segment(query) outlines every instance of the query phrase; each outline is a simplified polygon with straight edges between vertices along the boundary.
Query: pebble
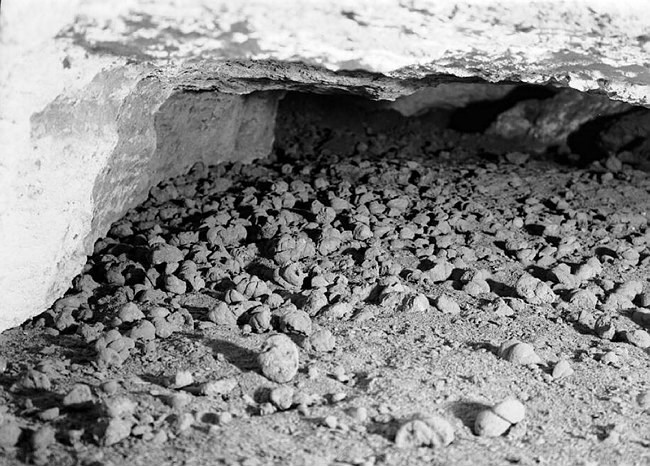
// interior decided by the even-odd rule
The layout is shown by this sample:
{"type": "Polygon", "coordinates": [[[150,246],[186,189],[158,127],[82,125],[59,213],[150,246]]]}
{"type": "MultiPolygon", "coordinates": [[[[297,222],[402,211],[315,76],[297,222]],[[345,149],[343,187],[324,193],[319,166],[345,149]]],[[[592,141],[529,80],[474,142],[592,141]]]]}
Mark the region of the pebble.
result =
{"type": "Polygon", "coordinates": [[[18,423],[11,418],[6,418],[6,417],[0,421],[0,448],[12,448],[17,444],[20,437],[22,433],[22,431],[18,423]]]}
{"type": "Polygon", "coordinates": [[[143,340],[145,341],[154,340],[156,335],[156,329],[153,323],[148,320],[140,320],[128,333],[129,338],[136,340],[143,340]]]}
{"type": "Polygon", "coordinates": [[[192,397],[190,394],[183,392],[177,392],[172,394],[165,399],[166,403],[176,411],[181,411],[192,401],[192,397]]]}
{"type": "Polygon", "coordinates": [[[490,293],[491,289],[487,281],[480,279],[475,279],[466,283],[463,287],[463,291],[469,295],[477,298],[482,295],[490,293]]]}
{"type": "Polygon", "coordinates": [[[460,307],[454,299],[443,294],[436,298],[434,302],[435,307],[441,312],[445,314],[459,314],[461,311],[460,307]]]}
{"type": "Polygon", "coordinates": [[[55,442],[55,435],[56,431],[52,426],[46,425],[39,428],[33,432],[30,438],[30,445],[34,451],[44,450],[48,448],[49,446],[55,442]]]}
{"type": "Polygon", "coordinates": [[[339,365],[334,368],[334,369],[332,373],[333,377],[338,381],[344,383],[349,381],[350,377],[344,367],[340,365],[339,365]]]}
{"type": "Polygon", "coordinates": [[[220,412],[218,415],[218,421],[220,425],[226,425],[232,422],[233,420],[233,414],[227,411],[223,411],[225,412],[220,412]]]}
{"type": "Polygon", "coordinates": [[[559,379],[568,377],[572,375],[574,371],[569,362],[565,359],[560,359],[556,364],[553,369],[552,374],[553,379],[559,379]]]}
{"type": "Polygon", "coordinates": [[[50,421],[56,419],[59,415],[60,411],[58,407],[53,407],[42,411],[38,414],[38,418],[44,421],[50,421]]]}
{"type": "Polygon", "coordinates": [[[574,275],[578,279],[582,281],[589,280],[595,277],[602,273],[602,265],[600,261],[597,257],[592,257],[586,261],[586,263],[579,266],[574,275]]]}
{"type": "Polygon", "coordinates": [[[426,277],[435,283],[443,282],[449,279],[452,273],[453,269],[453,265],[447,261],[443,260],[438,262],[430,269],[425,272],[426,277]]]}
{"type": "Polygon", "coordinates": [[[19,380],[18,384],[21,388],[29,390],[43,390],[47,391],[51,390],[52,386],[51,382],[48,376],[42,372],[32,369],[28,369],[19,380]]]}
{"type": "Polygon", "coordinates": [[[319,316],[329,319],[342,319],[352,314],[353,307],[351,302],[341,302],[335,303],[325,307],[319,312],[319,316]]]}
{"type": "Polygon", "coordinates": [[[184,256],[181,250],[174,246],[167,244],[158,244],[158,245],[154,247],[151,253],[151,263],[154,265],[179,263],[183,260],[184,256]]]}
{"type": "Polygon", "coordinates": [[[592,291],[584,289],[574,291],[569,300],[571,304],[580,308],[592,309],[597,305],[598,299],[592,291]]]}
{"type": "Polygon", "coordinates": [[[523,274],[518,280],[515,285],[515,288],[519,296],[529,303],[532,304],[554,303],[556,296],[550,287],[545,283],[528,274],[523,274]]]}
{"type": "Polygon", "coordinates": [[[220,326],[231,327],[236,327],[237,321],[234,315],[230,309],[227,304],[222,302],[208,312],[207,318],[212,322],[220,326]]]}
{"type": "Polygon", "coordinates": [[[105,424],[104,431],[102,438],[102,444],[105,446],[110,446],[116,444],[130,436],[133,423],[133,421],[129,419],[117,418],[112,418],[105,424]]]}
{"type": "Polygon", "coordinates": [[[533,346],[529,344],[520,342],[516,340],[509,340],[501,344],[499,351],[499,356],[504,359],[515,364],[528,365],[534,365],[541,364],[542,362],[541,358],[536,354],[533,346]]]}
{"type": "Polygon", "coordinates": [[[317,352],[329,352],[333,351],[336,345],[336,340],[334,336],[331,331],[327,329],[321,328],[312,333],[309,338],[309,344],[312,349],[317,352]]]}
{"type": "Polygon", "coordinates": [[[647,390],[643,391],[637,395],[636,400],[637,404],[644,410],[650,410],[650,390],[647,390]]]}
{"type": "Polygon", "coordinates": [[[262,403],[259,407],[259,414],[262,416],[268,416],[273,414],[277,412],[277,409],[272,403],[268,402],[264,402],[266,403],[262,403]]]}
{"type": "Polygon", "coordinates": [[[614,351],[609,351],[605,353],[600,357],[600,362],[607,365],[611,365],[616,367],[620,366],[621,363],[620,358],[614,351]]]}
{"type": "Polygon", "coordinates": [[[525,416],[525,407],[521,402],[514,398],[507,398],[491,408],[482,411],[477,415],[474,426],[474,431],[478,436],[491,437],[495,437],[503,435],[512,425],[521,422],[525,416]]]}
{"type": "Polygon", "coordinates": [[[367,408],[366,408],[362,406],[361,407],[357,407],[351,408],[349,412],[350,416],[360,423],[363,423],[367,421],[369,416],[367,408]]]}
{"type": "Polygon", "coordinates": [[[620,295],[632,301],[643,291],[643,283],[639,281],[631,280],[632,281],[627,281],[619,285],[616,289],[616,294],[620,295]]]}
{"type": "Polygon", "coordinates": [[[269,307],[265,305],[259,305],[254,307],[247,311],[248,321],[248,325],[250,325],[252,331],[256,333],[263,333],[271,330],[272,326],[271,322],[272,316],[271,311],[269,307]]]}
{"type": "Polygon", "coordinates": [[[84,384],[76,384],[67,394],[63,399],[62,404],[67,407],[80,407],[87,404],[92,403],[93,397],[91,389],[88,385],[84,384]]]}
{"type": "Polygon", "coordinates": [[[530,156],[528,153],[518,152],[509,152],[504,155],[505,160],[513,164],[519,165],[523,165],[529,160],[530,156]]]}
{"type": "Polygon", "coordinates": [[[404,297],[400,306],[400,311],[410,313],[420,313],[428,311],[430,307],[429,300],[424,294],[420,293],[409,293],[404,297]]]}
{"type": "Polygon", "coordinates": [[[110,395],[114,395],[119,389],[120,385],[118,384],[120,383],[115,380],[110,380],[103,382],[100,386],[101,390],[106,394],[110,396],[110,395]]]}
{"type": "Polygon", "coordinates": [[[194,383],[194,378],[191,372],[183,370],[181,371],[177,371],[174,377],[173,388],[181,388],[185,387],[194,383]]]}
{"type": "Polygon", "coordinates": [[[293,404],[294,392],[294,388],[287,386],[280,386],[273,389],[270,394],[270,402],[280,410],[286,410],[290,409],[293,404]]]}
{"type": "Polygon", "coordinates": [[[320,377],[320,370],[315,366],[310,366],[308,369],[308,377],[313,380],[314,379],[316,379],[320,377]]]}
{"type": "Polygon", "coordinates": [[[125,304],[121,306],[118,312],[118,318],[123,322],[132,322],[146,318],[144,314],[140,309],[137,304],[131,302],[125,304]]]}
{"type": "Polygon", "coordinates": [[[279,383],[286,383],[292,380],[297,373],[299,362],[299,352],[297,347],[290,338],[282,334],[277,334],[268,337],[264,343],[258,356],[258,361],[263,375],[272,381],[279,383]]]}
{"type": "Polygon", "coordinates": [[[516,313],[509,304],[501,298],[497,298],[492,304],[491,302],[491,307],[494,313],[498,316],[503,317],[507,317],[512,316],[516,313]]]}
{"type": "Polygon", "coordinates": [[[398,430],[395,437],[395,443],[398,448],[413,448],[422,446],[426,446],[434,448],[442,448],[452,443],[455,437],[454,428],[445,418],[435,415],[427,415],[409,421],[403,424],[398,430]]]}
{"type": "Polygon", "coordinates": [[[185,294],[187,290],[187,285],[185,281],[173,275],[166,275],[163,280],[164,282],[164,287],[166,291],[179,295],[185,294]]]}
{"type": "Polygon", "coordinates": [[[207,396],[215,397],[225,395],[231,392],[238,384],[236,379],[232,377],[226,377],[221,379],[220,379],[203,383],[198,386],[198,393],[202,395],[207,396]]]}
{"type": "Polygon", "coordinates": [[[627,342],[633,345],[643,349],[650,348],[650,335],[647,331],[638,329],[639,330],[627,331],[622,332],[622,338],[627,342]]]}
{"type": "Polygon", "coordinates": [[[299,310],[293,310],[281,316],[279,320],[280,329],[283,333],[305,335],[309,336],[312,332],[312,324],[310,316],[305,311],[299,310]]]}
{"type": "Polygon", "coordinates": [[[103,400],[104,411],[109,418],[128,418],[133,415],[138,404],[126,396],[118,396],[116,397],[110,397],[103,400]]]}

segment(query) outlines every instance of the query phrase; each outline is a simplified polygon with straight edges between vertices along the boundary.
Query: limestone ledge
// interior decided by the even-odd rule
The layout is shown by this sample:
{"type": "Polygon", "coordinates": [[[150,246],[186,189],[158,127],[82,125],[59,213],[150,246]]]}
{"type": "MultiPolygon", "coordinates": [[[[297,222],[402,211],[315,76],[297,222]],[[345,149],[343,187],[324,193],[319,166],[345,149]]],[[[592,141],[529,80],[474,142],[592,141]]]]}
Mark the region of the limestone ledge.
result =
{"type": "MultiPolygon", "coordinates": [[[[389,101],[431,87],[475,82],[548,83],[601,94],[633,104],[649,105],[650,79],[647,58],[650,47],[650,27],[643,2],[577,1],[466,1],[462,2],[341,0],[331,2],[293,1],[122,0],[114,3],[102,0],[4,0],[0,14],[0,242],[0,332],[43,311],[70,286],[94,243],[125,210],[143,200],[152,184],[182,172],[197,161],[246,160],[264,155],[270,151],[276,103],[283,91],[346,92],[389,101]]],[[[427,94],[427,99],[439,103],[440,96],[427,94]]]]}

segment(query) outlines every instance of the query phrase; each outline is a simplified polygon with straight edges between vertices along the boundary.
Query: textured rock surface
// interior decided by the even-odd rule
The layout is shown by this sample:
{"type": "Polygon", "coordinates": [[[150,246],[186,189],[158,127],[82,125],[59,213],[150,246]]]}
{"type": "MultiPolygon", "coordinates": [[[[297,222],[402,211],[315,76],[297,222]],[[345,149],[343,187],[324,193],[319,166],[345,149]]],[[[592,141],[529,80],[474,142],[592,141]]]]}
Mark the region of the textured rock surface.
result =
{"type": "Polygon", "coordinates": [[[650,48],[650,31],[641,2],[620,6],[604,1],[555,3],[548,0],[514,7],[510,2],[390,2],[378,8],[374,1],[298,2],[213,2],[198,0],[152,2],[131,0],[109,3],[97,0],[74,0],[50,3],[31,0],[4,0],[0,17],[0,148],[0,261],[0,331],[42,311],[62,294],[80,268],[92,244],[125,209],[141,200],[152,183],[180,172],[197,160],[210,161],[261,156],[270,148],[277,93],[243,98],[228,94],[294,89],[326,91],[340,90],[390,100],[436,84],[479,80],[558,84],[602,93],[632,103],[648,105],[650,76],[645,59],[650,48]],[[182,94],[181,90],[218,90],[212,95],[182,94]]]}

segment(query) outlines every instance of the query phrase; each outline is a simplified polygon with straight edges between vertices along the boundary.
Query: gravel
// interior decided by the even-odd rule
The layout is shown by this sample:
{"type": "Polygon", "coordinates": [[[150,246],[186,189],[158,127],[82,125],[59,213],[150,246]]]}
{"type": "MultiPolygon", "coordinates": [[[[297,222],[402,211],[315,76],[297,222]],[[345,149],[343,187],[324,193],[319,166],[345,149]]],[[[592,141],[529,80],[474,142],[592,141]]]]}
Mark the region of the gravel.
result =
{"type": "Polygon", "coordinates": [[[82,462],[130,462],[147,450],[157,462],[163,453],[189,451],[215,462],[254,464],[255,455],[286,464],[311,464],[292,456],[326,437],[328,459],[343,464],[400,464],[467,461],[491,463],[567,459],[567,448],[587,459],[593,449],[602,463],[623,463],[643,445],[608,429],[610,425],[642,426],[647,407],[644,382],[649,324],[647,218],[640,214],[648,187],[643,177],[621,164],[606,183],[598,167],[572,171],[540,160],[538,155],[510,150],[504,160],[459,150],[471,134],[425,153],[435,140],[410,148],[408,138],[389,142],[382,131],[364,134],[367,142],[317,151],[327,133],[310,132],[315,146],[286,146],[269,160],[248,164],[196,165],[189,173],[155,187],[146,203],[133,209],[101,240],[68,294],[26,327],[30,341],[15,346],[0,343],[0,365],[7,415],[2,414],[3,444],[40,451],[37,461],[45,465],[84,451],[82,462]],[[506,392],[525,400],[530,416],[518,400],[509,399],[474,414],[470,400],[479,394],[484,399],[501,399],[506,392]],[[247,461],[233,454],[230,441],[245,444],[251,438],[247,461]],[[445,411],[443,416],[403,417],[422,407],[445,411]],[[301,440],[288,448],[271,446],[283,436],[301,440]],[[468,159],[463,163],[443,160],[451,154],[468,159]],[[605,449],[601,437],[616,446],[605,449]],[[394,437],[395,444],[375,442],[394,437]]]}

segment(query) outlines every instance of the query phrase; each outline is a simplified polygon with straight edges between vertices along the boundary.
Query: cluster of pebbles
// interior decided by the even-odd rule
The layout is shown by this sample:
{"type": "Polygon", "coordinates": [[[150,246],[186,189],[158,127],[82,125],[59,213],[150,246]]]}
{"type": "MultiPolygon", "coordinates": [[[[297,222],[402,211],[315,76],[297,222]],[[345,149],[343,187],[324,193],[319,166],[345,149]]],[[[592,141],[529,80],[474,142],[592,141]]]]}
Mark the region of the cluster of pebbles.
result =
{"type": "MultiPolygon", "coordinates": [[[[24,327],[55,342],[23,360],[0,356],[3,405],[0,409],[0,447],[30,461],[45,464],[56,446],[59,455],[86,448],[118,446],[126,441],[164,445],[203,425],[207,434],[222,432],[231,422],[290,410],[307,417],[312,410],[344,402],[347,392],[313,393],[303,387],[326,376],[318,372],[318,360],[335,355],[344,329],[365,329],[386,313],[407,320],[416,315],[470,326],[481,315],[512,322],[531,308],[593,337],[643,350],[650,348],[650,229],[643,203],[650,199],[647,175],[619,164],[616,173],[597,163],[586,170],[565,169],[553,164],[531,161],[527,154],[510,154],[498,162],[470,158],[461,163],[427,156],[386,155],[361,142],[352,156],[341,158],[326,150],[308,160],[286,153],[248,164],[195,165],[187,174],[155,186],[146,202],[128,212],[96,246],[68,294],[47,312],[24,327]],[[204,341],[230,335],[250,343],[239,359],[229,358],[227,347],[203,345],[204,341]],[[254,390],[263,379],[270,389],[261,399],[254,390]],[[146,380],[142,367],[159,368],[156,376],[146,380]],[[182,358],[191,356],[200,366],[183,367],[182,358]],[[182,362],[167,366],[171,353],[182,362]]],[[[411,418],[402,419],[389,436],[397,448],[449,448],[463,427],[448,411],[413,405],[411,418]]],[[[548,361],[533,344],[514,334],[493,343],[493,356],[523,367],[537,367],[552,380],[570,378],[580,361],[567,356],[548,361]]],[[[491,400],[467,427],[478,437],[500,437],[524,420],[525,406],[510,393],[491,400]]],[[[324,414],[319,424],[327,429],[345,432],[351,423],[368,423],[370,406],[354,406],[350,419],[324,414]]],[[[339,365],[327,377],[355,389],[355,376],[339,365]]],[[[620,350],[594,355],[606,365],[621,365],[620,350]]],[[[648,389],[637,396],[642,410],[650,408],[648,389]]]]}

